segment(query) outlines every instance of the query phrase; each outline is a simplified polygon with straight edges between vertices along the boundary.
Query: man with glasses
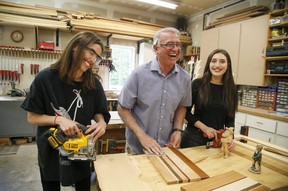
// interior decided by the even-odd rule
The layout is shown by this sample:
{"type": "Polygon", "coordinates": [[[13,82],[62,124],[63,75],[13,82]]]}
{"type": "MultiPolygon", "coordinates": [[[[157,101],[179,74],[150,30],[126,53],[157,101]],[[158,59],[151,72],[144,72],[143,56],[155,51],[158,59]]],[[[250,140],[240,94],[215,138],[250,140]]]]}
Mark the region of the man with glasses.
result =
{"type": "Polygon", "coordinates": [[[126,126],[127,152],[130,154],[142,154],[146,152],[153,154],[159,155],[163,154],[162,146],[171,146],[179,149],[183,124],[186,112],[186,106],[191,106],[191,91],[190,78],[189,74],[176,63],[181,54],[182,45],[179,39],[179,31],[174,28],[164,28],[156,32],[153,41],[153,49],[156,55],[155,59],[135,69],[127,80],[121,91],[118,101],[118,113],[126,126]]]}

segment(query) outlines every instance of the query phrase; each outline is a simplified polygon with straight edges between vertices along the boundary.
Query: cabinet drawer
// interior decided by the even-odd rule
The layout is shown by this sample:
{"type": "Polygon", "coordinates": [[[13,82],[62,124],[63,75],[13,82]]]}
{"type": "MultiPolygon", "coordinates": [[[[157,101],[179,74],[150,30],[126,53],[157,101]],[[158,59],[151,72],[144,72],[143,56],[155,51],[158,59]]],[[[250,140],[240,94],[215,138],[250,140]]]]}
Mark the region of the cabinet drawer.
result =
{"type": "Polygon", "coordinates": [[[238,112],[237,112],[235,116],[235,122],[238,123],[243,124],[244,125],[246,121],[246,114],[238,112]]]}
{"type": "Polygon", "coordinates": [[[236,123],[235,124],[234,135],[240,135],[241,126],[244,124],[236,123]]]}
{"type": "Polygon", "coordinates": [[[275,144],[283,147],[288,149],[288,137],[285,137],[280,135],[276,135],[275,140],[275,144]]]}
{"type": "Polygon", "coordinates": [[[275,141],[275,134],[267,132],[253,128],[250,127],[249,130],[248,136],[256,139],[261,140],[265,142],[274,143],[275,141]]]}
{"type": "Polygon", "coordinates": [[[252,127],[265,131],[271,132],[274,133],[276,132],[276,121],[265,118],[259,117],[248,115],[247,116],[246,121],[246,125],[252,127]]]}
{"type": "Polygon", "coordinates": [[[277,122],[277,127],[276,134],[281,135],[288,137],[288,123],[281,122],[277,122]]]}

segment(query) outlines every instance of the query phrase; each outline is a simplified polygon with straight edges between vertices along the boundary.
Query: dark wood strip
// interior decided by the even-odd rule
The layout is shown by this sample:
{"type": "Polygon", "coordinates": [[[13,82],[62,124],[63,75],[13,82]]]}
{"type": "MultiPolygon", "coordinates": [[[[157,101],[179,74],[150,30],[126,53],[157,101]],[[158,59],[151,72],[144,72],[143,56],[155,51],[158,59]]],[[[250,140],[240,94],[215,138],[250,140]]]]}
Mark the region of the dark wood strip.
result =
{"type": "Polygon", "coordinates": [[[205,179],[210,177],[201,169],[196,165],[189,159],[177,149],[171,147],[167,147],[173,152],[184,162],[196,173],[200,176],[201,179],[205,179]]]}
{"type": "Polygon", "coordinates": [[[190,178],[179,168],[171,158],[167,155],[166,157],[174,164],[177,169],[179,169],[180,172],[187,178],[188,182],[190,182],[190,178]]]}
{"type": "Polygon", "coordinates": [[[172,168],[166,161],[162,156],[159,157],[169,169],[171,172],[172,173],[175,175],[178,180],[179,183],[183,183],[183,180],[181,178],[172,168]]]}

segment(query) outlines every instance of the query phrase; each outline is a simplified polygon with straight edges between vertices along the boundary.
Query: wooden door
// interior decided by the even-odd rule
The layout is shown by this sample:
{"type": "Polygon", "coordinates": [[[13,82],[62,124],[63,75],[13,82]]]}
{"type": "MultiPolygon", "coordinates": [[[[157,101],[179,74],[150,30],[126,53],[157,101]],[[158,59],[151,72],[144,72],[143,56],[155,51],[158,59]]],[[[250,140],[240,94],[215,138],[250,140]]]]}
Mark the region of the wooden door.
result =
{"type": "Polygon", "coordinates": [[[264,59],[267,42],[268,20],[268,15],[264,15],[256,18],[241,22],[241,38],[239,55],[239,59],[237,80],[237,84],[259,86],[264,86],[264,79],[265,61],[264,59]]]}
{"type": "Polygon", "coordinates": [[[206,64],[207,58],[209,55],[213,50],[218,48],[219,38],[219,29],[217,28],[213,29],[211,29],[203,31],[201,34],[201,43],[200,60],[200,71],[198,71],[202,74],[199,76],[202,76],[204,68],[206,64]]]}
{"type": "Polygon", "coordinates": [[[240,23],[237,23],[233,24],[224,26],[219,29],[219,43],[218,48],[225,49],[229,54],[231,58],[232,66],[232,70],[235,82],[236,83],[237,76],[238,72],[238,59],[239,55],[240,37],[240,23]]]}

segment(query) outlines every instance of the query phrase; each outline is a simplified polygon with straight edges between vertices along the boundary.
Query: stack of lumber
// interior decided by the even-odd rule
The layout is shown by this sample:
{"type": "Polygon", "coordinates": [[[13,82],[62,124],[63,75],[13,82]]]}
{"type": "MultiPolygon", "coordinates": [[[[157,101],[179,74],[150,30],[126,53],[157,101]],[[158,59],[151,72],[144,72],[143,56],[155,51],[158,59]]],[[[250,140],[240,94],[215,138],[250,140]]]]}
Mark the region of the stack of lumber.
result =
{"type": "Polygon", "coordinates": [[[58,15],[56,10],[49,9],[31,6],[16,4],[5,2],[0,2],[0,23],[3,24],[15,25],[30,26],[36,26],[48,28],[52,28],[67,29],[67,22],[61,21],[58,19],[58,15]]]}
{"type": "Polygon", "coordinates": [[[215,19],[217,20],[209,24],[209,26],[205,28],[205,30],[228,24],[229,24],[245,20],[255,17],[263,15],[268,13],[269,10],[270,9],[264,6],[254,6],[234,12],[227,14],[226,14],[222,17],[215,19]]]}
{"type": "MultiPolygon", "coordinates": [[[[115,34],[145,38],[152,38],[156,31],[164,27],[160,25],[127,18],[123,18],[119,20],[115,19],[111,19],[105,18],[98,16],[93,13],[80,12],[80,11],[67,10],[41,6],[30,6],[10,3],[4,2],[0,2],[0,24],[4,24],[15,25],[34,26],[57,29],[64,30],[78,31],[85,30],[89,30],[101,33],[115,34]]],[[[190,36],[181,35],[180,39],[183,44],[191,44],[192,40],[190,36]]]]}

